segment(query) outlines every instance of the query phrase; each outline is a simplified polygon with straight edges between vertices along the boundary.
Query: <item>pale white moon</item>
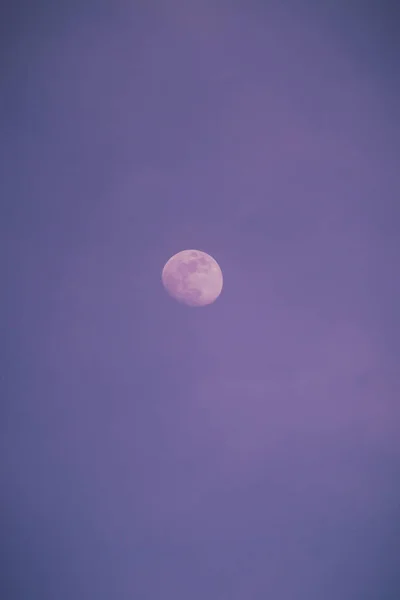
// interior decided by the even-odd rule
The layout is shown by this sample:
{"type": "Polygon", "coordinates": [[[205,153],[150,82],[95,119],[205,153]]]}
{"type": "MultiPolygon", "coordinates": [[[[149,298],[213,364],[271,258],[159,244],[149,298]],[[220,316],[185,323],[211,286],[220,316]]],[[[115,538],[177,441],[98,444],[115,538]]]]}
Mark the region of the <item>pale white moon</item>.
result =
{"type": "Polygon", "coordinates": [[[165,265],[162,272],[162,282],[167,292],[178,301],[190,306],[204,306],[213,303],[221,293],[223,285],[223,278],[221,270],[215,259],[206,253],[198,250],[185,250],[176,254],[169,259],[165,265]]]}

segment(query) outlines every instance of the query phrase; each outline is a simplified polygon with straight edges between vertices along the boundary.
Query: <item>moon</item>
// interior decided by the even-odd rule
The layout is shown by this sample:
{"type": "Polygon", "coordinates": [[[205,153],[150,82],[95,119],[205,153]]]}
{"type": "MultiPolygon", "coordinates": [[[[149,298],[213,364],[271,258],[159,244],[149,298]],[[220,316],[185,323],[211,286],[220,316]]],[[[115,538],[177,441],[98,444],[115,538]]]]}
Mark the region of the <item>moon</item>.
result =
{"type": "Polygon", "coordinates": [[[217,262],[213,257],[202,251],[196,250],[183,250],[170,258],[165,265],[162,271],[162,282],[168,294],[178,301],[192,307],[206,306],[213,303],[219,296],[222,290],[223,284],[223,279],[222,272],[217,262]]]}

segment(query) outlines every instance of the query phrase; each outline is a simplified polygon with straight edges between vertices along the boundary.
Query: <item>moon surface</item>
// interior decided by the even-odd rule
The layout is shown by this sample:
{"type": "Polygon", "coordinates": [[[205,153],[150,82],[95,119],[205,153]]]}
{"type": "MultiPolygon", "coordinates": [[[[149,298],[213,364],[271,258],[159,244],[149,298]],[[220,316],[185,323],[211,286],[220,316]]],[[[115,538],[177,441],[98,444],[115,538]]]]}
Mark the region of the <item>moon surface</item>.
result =
{"type": "Polygon", "coordinates": [[[162,272],[162,282],[167,292],[176,300],[189,306],[196,307],[208,305],[214,302],[221,293],[223,285],[223,279],[222,272],[216,260],[206,253],[198,250],[183,250],[170,258],[165,265],[162,272]]]}

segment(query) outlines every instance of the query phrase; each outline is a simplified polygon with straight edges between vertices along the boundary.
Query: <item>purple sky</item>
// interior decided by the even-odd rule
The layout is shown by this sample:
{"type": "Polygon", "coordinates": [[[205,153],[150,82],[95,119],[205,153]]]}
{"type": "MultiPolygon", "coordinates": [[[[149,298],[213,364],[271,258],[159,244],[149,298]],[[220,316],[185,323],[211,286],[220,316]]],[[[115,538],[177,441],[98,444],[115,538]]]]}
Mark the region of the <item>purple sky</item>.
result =
{"type": "Polygon", "coordinates": [[[2,19],[0,66],[0,255],[3,268],[0,377],[1,597],[8,600],[393,600],[400,598],[400,441],[399,249],[400,211],[398,78],[394,18],[380,1],[357,9],[355,3],[290,3],[160,0],[83,2],[20,4],[2,19]],[[213,254],[224,272],[224,292],[213,306],[192,310],[173,301],[161,288],[161,269],[170,256],[188,247],[213,254]]]}

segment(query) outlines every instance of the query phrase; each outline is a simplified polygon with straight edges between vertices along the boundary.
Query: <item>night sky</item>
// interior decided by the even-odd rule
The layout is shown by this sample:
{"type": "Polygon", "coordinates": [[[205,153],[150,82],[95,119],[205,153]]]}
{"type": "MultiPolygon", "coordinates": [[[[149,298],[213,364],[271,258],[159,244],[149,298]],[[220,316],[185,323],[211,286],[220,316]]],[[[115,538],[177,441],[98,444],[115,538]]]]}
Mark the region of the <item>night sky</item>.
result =
{"type": "Polygon", "coordinates": [[[20,2],[1,8],[0,23],[0,327],[0,598],[6,600],[394,600],[400,599],[400,277],[400,166],[398,14],[386,2],[218,0],[125,0],[20,2]],[[224,290],[214,305],[191,309],[171,299],[161,285],[161,270],[170,256],[187,248],[203,250],[216,258],[224,274],[224,290]]]}

